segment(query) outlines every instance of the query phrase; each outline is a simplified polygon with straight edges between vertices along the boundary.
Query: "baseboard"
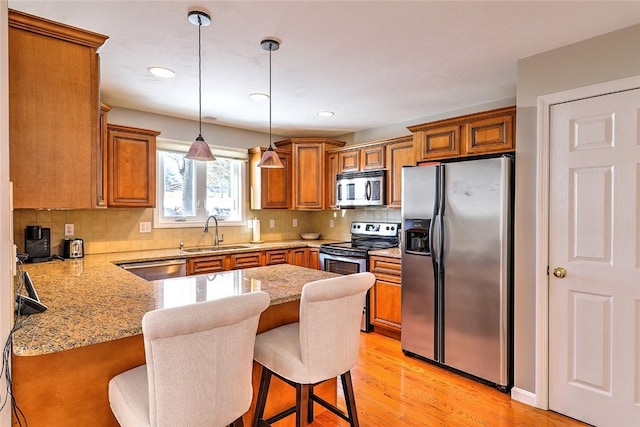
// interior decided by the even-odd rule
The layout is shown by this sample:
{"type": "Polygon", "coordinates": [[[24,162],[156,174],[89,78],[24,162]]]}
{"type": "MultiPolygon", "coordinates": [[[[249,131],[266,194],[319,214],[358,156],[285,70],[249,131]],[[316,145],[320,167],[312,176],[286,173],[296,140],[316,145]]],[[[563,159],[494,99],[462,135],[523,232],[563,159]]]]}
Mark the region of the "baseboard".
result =
{"type": "Polygon", "coordinates": [[[511,398],[516,401],[536,408],[536,394],[516,387],[511,388],[511,398]]]}

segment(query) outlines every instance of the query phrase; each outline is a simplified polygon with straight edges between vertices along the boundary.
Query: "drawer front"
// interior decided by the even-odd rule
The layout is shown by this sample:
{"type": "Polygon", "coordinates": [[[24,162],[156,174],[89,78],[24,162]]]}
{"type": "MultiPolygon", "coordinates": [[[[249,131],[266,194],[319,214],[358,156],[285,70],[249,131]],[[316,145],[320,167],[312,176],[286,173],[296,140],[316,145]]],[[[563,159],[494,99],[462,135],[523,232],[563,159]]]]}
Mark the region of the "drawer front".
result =
{"type": "Polygon", "coordinates": [[[239,269],[257,267],[261,265],[261,252],[251,252],[249,253],[232,254],[230,257],[230,269],[239,269]]]}
{"type": "Polygon", "coordinates": [[[287,250],[285,249],[283,250],[271,250],[265,251],[265,258],[264,265],[271,265],[282,264],[287,263],[287,250]]]}
{"type": "Polygon", "coordinates": [[[191,275],[211,273],[221,272],[227,270],[228,258],[226,255],[219,255],[217,256],[211,256],[192,258],[187,259],[187,275],[191,275]]]}

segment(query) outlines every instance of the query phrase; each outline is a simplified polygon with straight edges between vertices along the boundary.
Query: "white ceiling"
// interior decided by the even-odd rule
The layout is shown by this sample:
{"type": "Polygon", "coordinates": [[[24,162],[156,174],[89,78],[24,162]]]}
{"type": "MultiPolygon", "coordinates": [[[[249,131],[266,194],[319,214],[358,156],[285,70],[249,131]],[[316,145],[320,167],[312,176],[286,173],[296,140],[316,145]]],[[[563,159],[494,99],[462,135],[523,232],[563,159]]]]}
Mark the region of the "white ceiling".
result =
{"type": "Polygon", "coordinates": [[[101,53],[101,99],[109,105],[198,120],[198,27],[188,23],[187,12],[198,8],[212,15],[212,26],[202,28],[203,117],[217,124],[268,132],[268,102],[258,104],[247,97],[252,92],[269,93],[269,53],[260,47],[260,40],[269,37],[281,40],[280,49],[272,54],[273,133],[284,136],[336,136],[516,97],[516,60],[640,22],[640,1],[614,2],[564,1],[409,1],[131,1],[103,0],[63,1],[59,0],[37,1],[9,0],[9,7],[110,36],[101,53]],[[172,80],[153,77],[145,70],[150,66],[166,66],[178,73],[172,80]],[[316,116],[322,109],[336,112],[330,119],[316,116]]]}

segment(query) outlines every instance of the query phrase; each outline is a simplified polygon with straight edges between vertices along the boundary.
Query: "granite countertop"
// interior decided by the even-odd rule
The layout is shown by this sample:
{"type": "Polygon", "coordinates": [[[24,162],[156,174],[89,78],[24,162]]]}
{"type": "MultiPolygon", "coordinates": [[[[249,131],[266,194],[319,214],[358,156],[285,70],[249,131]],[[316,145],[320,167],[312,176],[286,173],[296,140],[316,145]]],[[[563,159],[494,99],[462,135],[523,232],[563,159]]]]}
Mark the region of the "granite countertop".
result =
{"type": "Polygon", "coordinates": [[[401,257],[401,252],[400,248],[396,247],[393,248],[383,249],[382,249],[370,251],[369,254],[371,256],[380,256],[400,259],[401,257]]]}
{"type": "MultiPolygon", "coordinates": [[[[82,259],[59,261],[25,265],[36,288],[40,299],[49,309],[45,312],[17,319],[24,325],[15,331],[13,338],[13,352],[19,356],[39,355],[61,351],[141,334],[141,317],[148,311],[160,308],[191,303],[259,290],[269,293],[272,305],[299,299],[303,285],[310,281],[337,276],[332,273],[284,264],[194,276],[152,281],[145,280],[117,266],[116,263],[183,258],[207,255],[208,253],[185,253],[177,249],[156,250],[88,255],[82,259]]],[[[324,241],[291,241],[259,244],[246,244],[247,248],[217,251],[216,254],[311,246],[317,246],[324,241]]]]}

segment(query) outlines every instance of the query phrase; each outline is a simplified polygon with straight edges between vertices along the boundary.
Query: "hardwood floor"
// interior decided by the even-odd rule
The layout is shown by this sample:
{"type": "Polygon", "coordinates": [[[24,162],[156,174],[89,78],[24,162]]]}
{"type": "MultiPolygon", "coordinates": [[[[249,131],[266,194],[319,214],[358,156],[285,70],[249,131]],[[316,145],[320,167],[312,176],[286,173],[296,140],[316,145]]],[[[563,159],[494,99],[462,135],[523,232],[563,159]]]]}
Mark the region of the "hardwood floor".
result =
{"type": "MultiPolygon", "coordinates": [[[[585,426],[585,424],[550,411],[543,411],[511,400],[509,396],[492,388],[424,362],[403,355],[399,341],[375,333],[363,334],[361,336],[360,359],[358,365],[352,370],[352,374],[360,423],[361,427],[438,426],[585,426]]],[[[330,427],[349,425],[328,411],[316,416],[312,427],[330,427]]],[[[339,388],[339,401],[344,409],[343,400],[339,388]]],[[[284,421],[275,425],[284,425],[288,422],[284,421]]]]}

